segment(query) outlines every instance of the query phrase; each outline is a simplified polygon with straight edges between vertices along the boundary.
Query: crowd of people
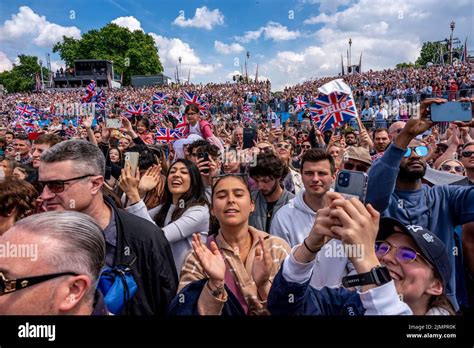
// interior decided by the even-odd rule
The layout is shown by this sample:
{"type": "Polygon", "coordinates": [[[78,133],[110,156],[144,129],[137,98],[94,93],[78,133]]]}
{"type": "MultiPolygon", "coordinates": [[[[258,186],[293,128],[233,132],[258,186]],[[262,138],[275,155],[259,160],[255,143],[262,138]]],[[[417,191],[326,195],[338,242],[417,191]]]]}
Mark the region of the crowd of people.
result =
{"type": "Polygon", "coordinates": [[[318,87],[334,78],[315,79],[289,88],[274,96],[268,82],[214,84],[107,90],[107,114],[58,115],[58,104],[75,104],[85,95],[83,90],[0,95],[0,243],[4,245],[38,245],[37,261],[10,255],[0,258],[0,314],[173,315],[454,315],[472,311],[474,296],[474,120],[440,125],[429,120],[431,106],[453,100],[474,104],[471,94],[474,78],[472,66],[465,64],[455,67],[408,68],[358,74],[345,78],[358,102],[359,117],[339,128],[321,131],[309,116],[275,123],[279,110],[296,112],[295,99],[301,95],[309,102],[319,95],[318,87]],[[376,112],[363,113],[368,109],[384,108],[389,99],[405,103],[419,102],[418,117],[398,114],[388,123],[378,122],[376,112]],[[339,173],[358,173],[367,180],[359,188],[364,197],[350,198],[337,191],[339,173]],[[124,112],[130,103],[150,104],[156,91],[166,94],[155,113],[125,117],[124,112]],[[26,120],[14,112],[19,101],[46,113],[46,119],[26,120]],[[158,128],[177,129],[182,122],[179,139],[157,135],[158,128]],[[186,104],[182,91],[192,92],[200,101],[186,104]],[[108,117],[121,121],[117,128],[107,128],[108,117]]]}

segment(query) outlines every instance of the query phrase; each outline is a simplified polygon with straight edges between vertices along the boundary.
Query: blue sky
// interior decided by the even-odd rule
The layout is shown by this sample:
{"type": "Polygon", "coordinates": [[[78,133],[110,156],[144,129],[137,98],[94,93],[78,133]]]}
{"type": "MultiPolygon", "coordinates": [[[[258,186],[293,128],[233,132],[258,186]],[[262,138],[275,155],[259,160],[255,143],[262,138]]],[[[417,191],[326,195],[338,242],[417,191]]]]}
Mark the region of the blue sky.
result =
{"type": "MultiPolygon", "coordinates": [[[[90,2],[72,0],[64,1],[12,1],[0,0],[0,71],[9,69],[19,53],[34,54],[44,59],[46,52],[50,52],[54,42],[64,34],[79,37],[90,29],[99,28],[112,21],[129,28],[142,30],[154,37],[167,75],[174,76],[173,69],[182,55],[181,75],[187,77],[190,68],[192,82],[223,82],[239,71],[244,62],[246,52],[250,51],[249,72],[252,76],[258,63],[260,77],[270,78],[274,90],[312,78],[336,74],[340,71],[340,54],[345,54],[349,37],[353,40],[353,60],[363,51],[363,70],[389,68],[400,62],[415,60],[424,41],[444,39],[449,36],[449,22],[456,20],[456,35],[463,42],[468,35],[468,47],[473,48],[473,2],[469,0],[444,1],[436,0],[300,0],[289,1],[251,0],[209,1],[177,0],[132,1],[128,0],[101,0],[90,2]]],[[[51,55],[53,69],[63,65],[56,53],[51,55]]]]}

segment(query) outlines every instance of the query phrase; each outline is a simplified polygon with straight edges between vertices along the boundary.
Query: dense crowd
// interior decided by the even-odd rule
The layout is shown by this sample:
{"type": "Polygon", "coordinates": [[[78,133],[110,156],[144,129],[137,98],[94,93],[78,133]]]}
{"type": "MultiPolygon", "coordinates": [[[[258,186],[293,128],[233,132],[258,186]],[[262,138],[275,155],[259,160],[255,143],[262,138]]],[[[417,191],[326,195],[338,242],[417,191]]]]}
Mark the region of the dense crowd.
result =
{"type": "Polygon", "coordinates": [[[321,131],[303,109],[296,110],[295,99],[302,95],[309,103],[320,94],[317,88],[335,77],[309,81],[273,95],[268,82],[194,85],[108,90],[106,113],[67,115],[58,114],[59,104],[76,105],[85,94],[80,90],[0,95],[0,245],[37,245],[37,262],[9,255],[0,260],[0,314],[241,315],[453,315],[472,310],[474,298],[474,121],[434,124],[429,118],[431,105],[456,100],[474,105],[471,95],[474,79],[472,66],[411,68],[371,72],[345,77],[357,102],[360,117],[336,129],[321,131]],[[396,99],[399,104],[417,103],[419,117],[403,114],[388,114],[387,104],[396,99]],[[124,116],[129,103],[149,104],[155,110],[146,115],[124,116]],[[19,101],[43,112],[34,120],[16,114],[19,101]],[[358,197],[345,196],[342,181],[348,175],[361,180],[349,187],[358,197]],[[181,130],[178,139],[158,133],[160,129],[181,130]],[[199,98],[199,103],[187,103],[181,93],[190,92],[199,98]],[[168,96],[154,107],[152,99],[157,91],[168,96]],[[120,120],[121,125],[113,129],[106,126],[108,118],[120,120]],[[289,120],[280,121],[283,112],[290,112],[289,120]]]}

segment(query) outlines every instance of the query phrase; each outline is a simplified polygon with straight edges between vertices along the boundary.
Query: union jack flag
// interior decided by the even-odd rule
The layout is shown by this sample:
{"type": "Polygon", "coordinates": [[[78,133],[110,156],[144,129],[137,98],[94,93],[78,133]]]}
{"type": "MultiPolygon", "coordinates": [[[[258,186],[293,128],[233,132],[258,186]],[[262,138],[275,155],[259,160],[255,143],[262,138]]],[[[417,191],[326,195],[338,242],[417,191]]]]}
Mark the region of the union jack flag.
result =
{"type": "Polygon", "coordinates": [[[96,84],[94,80],[90,80],[92,81],[86,86],[86,94],[82,99],[83,103],[87,103],[91,102],[92,98],[96,95],[96,91],[95,90],[96,84]]]}
{"type": "Polygon", "coordinates": [[[176,130],[183,134],[184,133],[188,123],[185,115],[181,115],[179,114],[175,116],[178,121],[177,125],[175,126],[175,130],[176,130]]]}
{"type": "Polygon", "coordinates": [[[28,104],[23,103],[19,103],[16,107],[16,114],[22,117],[31,116],[33,116],[37,111],[35,108],[28,104]]]}
{"type": "Polygon", "coordinates": [[[153,105],[162,105],[165,100],[168,99],[168,95],[164,93],[158,92],[154,94],[152,98],[153,101],[153,105]]]}
{"type": "Polygon", "coordinates": [[[178,139],[181,138],[182,134],[178,131],[174,129],[164,128],[158,128],[156,133],[155,136],[155,140],[158,142],[165,143],[169,143],[178,139]]]}
{"type": "Polygon", "coordinates": [[[104,90],[100,90],[95,96],[96,106],[98,109],[102,110],[106,108],[106,98],[104,90]]]}
{"type": "Polygon", "coordinates": [[[332,128],[336,128],[348,121],[358,116],[354,101],[351,95],[339,93],[332,93],[328,95],[323,95],[314,100],[315,106],[309,109],[313,117],[312,117],[318,128],[322,131],[332,128]]]}
{"type": "Polygon", "coordinates": [[[245,102],[242,106],[242,112],[247,113],[252,113],[252,109],[250,105],[246,103],[245,102]]]}
{"type": "Polygon", "coordinates": [[[195,104],[198,106],[201,113],[204,113],[209,105],[201,100],[198,96],[188,92],[183,91],[183,95],[185,99],[185,103],[186,105],[195,104]]]}
{"type": "Polygon", "coordinates": [[[295,111],[297,111],[304,108],[306,106],[307,102],[304,100],[304,96],[297,96],[297,98],[295,98],[295,103],[296,107],[295,111]]]}
{"type": "Polygon", "coordinates": [[[144,104],[130,104],[125,112],[126,117],[131,117],[135,116],[138,117],[150,113],[151,109],[150,108],[147,104],[143,103],[144,104]]]}

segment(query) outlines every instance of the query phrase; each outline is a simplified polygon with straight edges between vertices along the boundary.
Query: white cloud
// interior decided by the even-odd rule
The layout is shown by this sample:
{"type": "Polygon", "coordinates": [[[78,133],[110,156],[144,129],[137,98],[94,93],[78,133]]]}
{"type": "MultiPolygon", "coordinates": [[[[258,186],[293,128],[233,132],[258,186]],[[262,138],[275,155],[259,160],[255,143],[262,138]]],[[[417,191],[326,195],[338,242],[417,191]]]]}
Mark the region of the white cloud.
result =
{"type": "Polygon", "coordinates": [[[214,43],[214,47],[216,51],[220,53],[225,54],[239,53],[244,51],[245,49],[244,47],[237,43],[228,44],[224,44],[223,42],[216,40],[214,43]]]}
{"type": "Polygon", "coordinates": [[[53,72],[54,73],[62,67],[64,70],[65,68],[65,63],[59,60],[60,61],[51,61],[51,68],[53,72]]]}
{"type": "Polygon", "coordinates": [[[5,53],[1,52],[0,53],[0,72],[11,70],[13,68],[13,64],[9,58],[7,57],[5,53]]]}
{"type": "Polygon", "coordinates": [[[240,36],[236,36],[235,39],[240,42],[245,43],[255,40],[257,40],[261,35],[263,31],[263,28],[260,29],[255,31],[249,31],[245,32],[244,36],[238,37],[240,36]]]}
{"type": "Polygon", "coordinates": [[[138,30],[144,31],[141,27],[141,23],[135,17],[131,16],[127,16],[125,17],[119,17],[114,20],[110,22],[118,25],[118,26],[126,28],[133,32],[133,31],[138,30]]]}
{"type": "Polygon", "coordinates": [[[265,39],[271,39],[275,41],[280,41],[293,40],[297,38],[301,35],[299,31],[289,31],[287,27],[275,22],[269,22],[266,27],[263,28],[265,39]]]}
{"type": "Polygon", "coordinates": [[[269,21],[266,26],[262,27],[255,31],[248,31],[242,36],[236,36],[235,39],[240,42],[245,43],[255,40],[259,39],[263,33],[265,40],[283,41],[293,40],[301,36],[301,33],[298,31],[291,31],[287,29],[289,28],[280,24],[280,23],[269,21]]]}
{"type": "Polygon", "coordinates": [[[45,16],[40,16],[27,6],[20,6],[18,14],[13,14],[10,20],[6,20],[0,28],[0,41],[15,41],[32,40],[34,44],[45,47],[51,47],[59,41],[61,41],[63,36],[69,36],[77,39],[80,38],[80,31],[76,26],[68,27],[61,26],[47,21],[45,16]]]}
{"type": "Polygon", "coordinates": [[[329,16],[324,13],[322,13],[317,16],[314,16],[307,19],[302,23],[307,24],[314,24],[325,23],[329,23],[333,20],[332,17],[329,16]]]}
{"type": "Polygon", "coordinates": [[[211,11],[205,6],[196,9],[194,17],[186,20],[184,15],[178,16],[172,23],[181,27],[191,27],[202,28],[208,30],[212,30],[214,26],[220,25],[224,25],[224,16],[219,9],[215,9],[211,11]]]}
{"type": "Polygon", "coordinates": [[[161,62],[165,69],[165,73],[172,77],[173,77],[177,65],[180,65],[180,74],[187,77],[189,69],[191,69],[191,79],[197,75],[205,75],[213,73],[223,65],[219,64],[203,64],[200,58],[190,46],[190,45],[178,38],[167,38],[153,33],[149,34],[154,38],[158,51],[161,62]],[[179,63],[179,57],[182,57],[182,61],[181,66],[179,63]]]}

